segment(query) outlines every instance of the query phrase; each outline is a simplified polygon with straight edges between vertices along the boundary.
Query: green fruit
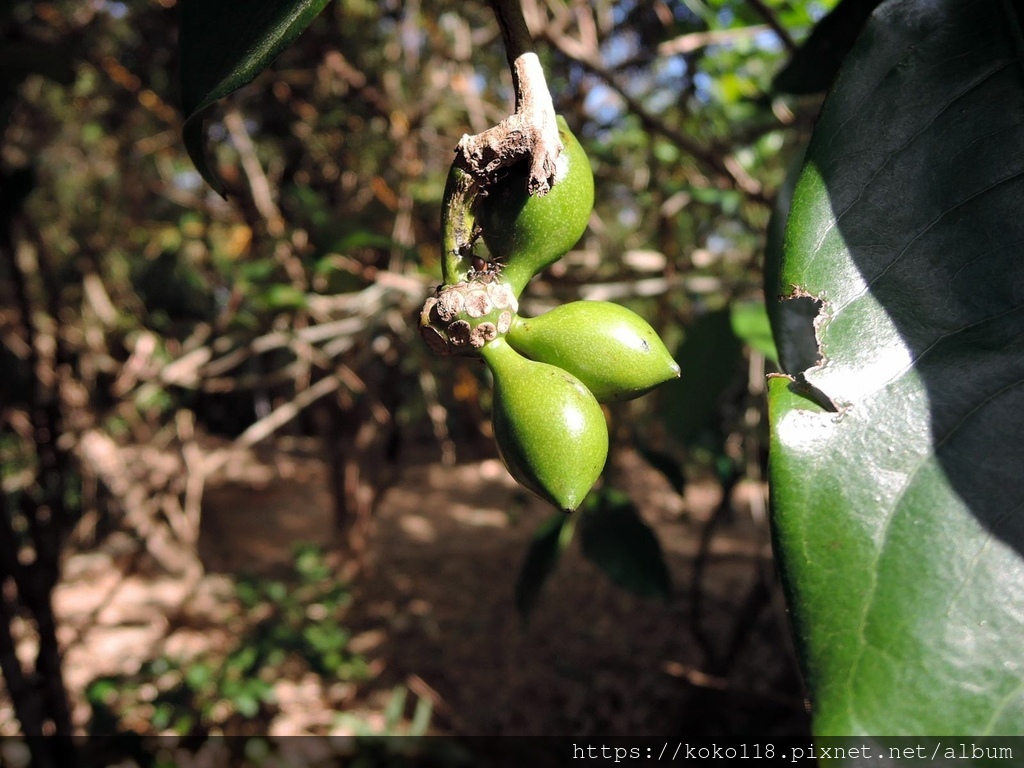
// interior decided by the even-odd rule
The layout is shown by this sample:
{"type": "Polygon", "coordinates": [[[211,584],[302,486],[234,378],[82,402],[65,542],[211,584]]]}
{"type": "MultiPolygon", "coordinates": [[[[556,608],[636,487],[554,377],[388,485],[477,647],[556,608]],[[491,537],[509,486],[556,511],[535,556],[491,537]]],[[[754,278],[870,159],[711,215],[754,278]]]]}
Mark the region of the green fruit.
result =
{"type": "Polygon", "coordinates": [[[560,368],[525,359],[500,338],[485,345],[481,351],[495,378],[492,417],[494,431],[500,454],[511,475],[521,484],[567,512],[576,509],[596,482],[605,464],[608,448],[608,432],[601,407],[587,388],[573,376],[560,368]]]}
{"type": "Polygon", "coordinates": [[[533,276],[559,259],[578,242],[586,228],[594,202],[594,184],[592,170],[583,148],[569,130],[564,118],[558,116],[559,133],[564,149],[557,162],[559,169],[550,192],[544,196],[530,196],[527,189],[530,162],[526,160],[514,165],[507,176],[487,190],[487,195],[479,199],[476,220],[481,229],[483,238],[492,258],[502,265],[504,275],[518,295],[533,276]]]}
{"type": "Polygon", "coordinates": [[[681,375],[679,367],[654,330],[643,318],[626,308],[609,302],[577,301],[557,307],[535,318],[516,317],[506,337],[508,344],[526,357],[562,368],[583,382],[600,402],[627,400],[640,396],[656,386],[681,375]]]}

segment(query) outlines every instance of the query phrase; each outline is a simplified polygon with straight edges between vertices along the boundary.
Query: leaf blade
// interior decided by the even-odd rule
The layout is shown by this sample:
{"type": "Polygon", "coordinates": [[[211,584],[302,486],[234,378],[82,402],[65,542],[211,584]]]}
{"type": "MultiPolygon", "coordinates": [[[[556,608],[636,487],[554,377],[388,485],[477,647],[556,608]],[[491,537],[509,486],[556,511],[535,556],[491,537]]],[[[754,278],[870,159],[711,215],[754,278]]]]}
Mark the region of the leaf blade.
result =
{"type": "Polygon", "coordinates": [[[736,377],[742,353],[742,343],[734,332],[730,310],[726,308],[703,314],[687,329],[686,334],[675,355],[681,371],[680,378],[661,384],[659,410],[668,431],[683,445],[690,445],[704,429],[712,425],[717,412],[716,405],[722,393],[736,377]]]}
{"type": "Polygon", "coordinates": [[[872,11],[880,4],[881,0],[841,0],[828,14],[817,23],[808,37],[774,78],[773,87],[776,91],[792,94],[809,94],[823,92],[829,88],[872,11]]]}
{"type": "Polygon", "coordinates": [[[1024,203],[1024,160],[1014,148],[1024,141],[1021,56],[1009,31],[1021,21],[1004,17],[1010,3],[888,1],[871,18],[824,107],[796,192],[787,230],[782,281],[823,299],[817,326],[823,361],[805,373],[806,381],[839,405],[839,414],[826,413],[803,398],[782,378],[770,382],[771,467],[775,539],[820,734],[1020,734],[1024,728],[1024,696],[1019,659],[1024,628],[1024,489],[1020,471],[1024,458],[1018,436],[1024,428],[1024,322],[1019,211],[1024,203]]]}
{"type": "Polygon", "coordinates": [[[774,343],[768,313],[764,303],[751,301],[740,301],[732,304],[730,312],[731,324],[734,334],[752,349],[758,351],[768,360],[777,364],[779,355],[774,343]]]}
{"type": "Polygon", "coordinates": [[[641,518],[629,497],[618,491],[607,489],[591,497],[580,514],[580,541],[584,556],[599,567],[614,584],[641,597],[656,597],[666,600],[672,595],[671,578],[657,536],[641,518]]]}
{"type": "Polygon", "coordinates": [[[535,531],[517,578],[515,589],[515,599],[517,610],[524,619],[528,617],[534,608],[544,585],[557,566],[562,553],[571,539],[573,524],[570,517],[566,513],[559,511],[547,518],[535,531]]]}
{"type": "Polygon", "coordinates": [[[236,0],[182,0],[180,21],[181,93],[184,115],[183,140],[190,157],[205,180],[220,194],[224,194],[223,184],[206,157],[203,112],[218,100],[249,83],[273,61],[312,21],[330,0],[261,0],[243,3],[236,0]]]}

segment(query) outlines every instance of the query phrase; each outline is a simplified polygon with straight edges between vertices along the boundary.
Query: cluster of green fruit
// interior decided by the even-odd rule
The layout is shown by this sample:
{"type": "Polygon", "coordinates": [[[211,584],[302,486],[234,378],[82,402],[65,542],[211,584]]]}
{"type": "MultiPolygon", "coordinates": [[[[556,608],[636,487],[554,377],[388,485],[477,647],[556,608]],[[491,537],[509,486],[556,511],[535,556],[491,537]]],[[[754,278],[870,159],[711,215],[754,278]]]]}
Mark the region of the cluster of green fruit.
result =
{"type": "Polygon", "coordinates": [[[422,307],[420,333],[438,355],[472,355],[484,358],[494,377],[492,418],[496,441],[505,466],[519,483],[566,511],[576,510],[604,468],[608,450],[608,430],[600,403],[632,399],[679,375],[679,368],[652,327],[634,312],[610,302],[578,301],[559,306],[533,319],[518,315],[518,296],[532,277],[562,257],[583,236],[594,202],[593,173],[582,147],[559,116],[559,133],[564,149],[559,156],[555,183],[547,196],[530,196],[527,191],[528,163],[522,162],[481,194],[463,198],[453,193],[463,172],[453,167],[446,196],[442,225],[446,247],[444,282],[422,307]],[[489,264],[471,256],[465,242],[468,231],[481,236],[492,260],[489,264]]]}

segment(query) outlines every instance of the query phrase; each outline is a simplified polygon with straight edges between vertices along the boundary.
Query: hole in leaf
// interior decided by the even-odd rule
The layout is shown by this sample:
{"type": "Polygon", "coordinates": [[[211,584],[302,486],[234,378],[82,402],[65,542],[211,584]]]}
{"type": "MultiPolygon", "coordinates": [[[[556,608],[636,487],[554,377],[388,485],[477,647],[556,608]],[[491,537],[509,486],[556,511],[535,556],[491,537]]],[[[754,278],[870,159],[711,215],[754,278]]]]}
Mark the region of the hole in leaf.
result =
{"type": "Polygon", "coordinates": [[[791,295],[781,297],[775,305],[773,323],[780,364],[784,372],[794,377],[822,362],[822,355],[819,347],[816,330],[825,303],[799,287],[795,286],[791,295]]]}

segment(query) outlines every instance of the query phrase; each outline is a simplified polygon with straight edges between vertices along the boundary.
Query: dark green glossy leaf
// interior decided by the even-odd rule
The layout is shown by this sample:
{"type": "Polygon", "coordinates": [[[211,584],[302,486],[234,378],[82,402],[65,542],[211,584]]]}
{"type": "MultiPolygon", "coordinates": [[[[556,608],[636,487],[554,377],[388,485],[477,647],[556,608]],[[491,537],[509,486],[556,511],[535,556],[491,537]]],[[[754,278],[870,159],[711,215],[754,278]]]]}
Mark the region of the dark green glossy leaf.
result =
{"type": "Polygon", "coordinates": [[[781,279],[823,300],[819,333],[824,363],[806,372],[806,381],[839,409],[828,413],[797,392],[784,378],[770,381],[771,483],[778,560],[789,599],[818,734],[1024,735],[1024,335],[1024,151],[1024,71],[1019,4],[986,0],[901,0],[880,5],[848,60],[823,110],[793,199],[781,279]]]}
{"type": "Polygon", "coordinates": [[[809,36],[774,79],[773,88],[779,92],[795,94],[807,94],[824,92],[831,86],[842,64],[871,13],[882,0],[842,0],[834,9],[817,23],[809,36]]]}
{"type": "Polygon", "coordinates": [[[182,0],[180,21],[181,93],[184,115],[183,137],[187,151],[204,179],[220,194],[224,194],[223,184],[206,158],[203,112],[215,102],[250,82],[272,62],[312,21],[326,5],[329,0],[182,0]]]}
{"type": "Polygon", "coordinates": [[[764,275],[764,289],[767,313],[772,329],[781,371],[795,375],[815,365],[819,357],[813,322],[818,312],[818,302],[808,296],[783,296],[792,292],[792,286],[781,284],[782,259],[785,229],[797,180],[804,164],[805,150],[801,149],[790,165],[783,183],[777,193],[766,236],[764,275]]]}
{"type": "Polygon", "coordinates": [[[721,394],[733,381],[737,373],[743,345],[733,331],[730,310],[724,309],[701,316],[686,330],[686,335],[675,356],[681,370],[680,378],[662,385],[660,391],[660,411],[666,426],[673,436],[684,445],[689,445],[703,429],[714,423],[716,416],[716,405],[721,394]]]}
{"type": "Polygon", "coordinates": [[[527,617],[535,605],[543,586],[557,565],[562,552],[570,541],[574,525],[570,516],[560,511],[552,515],[538,527],[534,534],[518,576],[515,591],[516,606],[522,616],[527,617]]]}
{"type": "Polygon", "coordinates": [[[671,579],[655,534],[639,516],[630,498],[621,492],[610,489],[592,496],[584,506],[580,516],[580,538],[583,554],[600,568],[614,584],[642,597],[660,597],[666,599],[671,595],[671,579]]]}

